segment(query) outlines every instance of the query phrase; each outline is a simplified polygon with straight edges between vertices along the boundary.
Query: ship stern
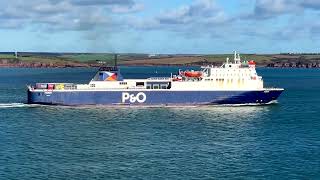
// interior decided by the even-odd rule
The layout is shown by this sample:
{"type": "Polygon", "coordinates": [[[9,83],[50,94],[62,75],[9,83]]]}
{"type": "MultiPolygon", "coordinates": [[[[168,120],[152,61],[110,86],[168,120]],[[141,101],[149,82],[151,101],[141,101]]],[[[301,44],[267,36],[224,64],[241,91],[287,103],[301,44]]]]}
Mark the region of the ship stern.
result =
{"type": "Polygon", "coordinates": [[[34,102],[34,98],[32,97],[34,97],[33,93],[34,94],[33,90],[31,86],[27,86],[27,103],[29,104],[33,104],[34,102]]]}

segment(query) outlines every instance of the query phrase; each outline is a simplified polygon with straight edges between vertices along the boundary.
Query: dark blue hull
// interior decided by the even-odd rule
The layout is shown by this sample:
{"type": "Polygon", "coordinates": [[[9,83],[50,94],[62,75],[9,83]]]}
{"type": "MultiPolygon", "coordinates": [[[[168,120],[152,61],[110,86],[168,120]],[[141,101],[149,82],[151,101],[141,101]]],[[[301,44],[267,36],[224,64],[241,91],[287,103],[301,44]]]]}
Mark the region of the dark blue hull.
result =
{"type": "Polygon", "coordinates": [[[28,103],[33,104],[60,105],[140,105],[144,106],[163,105],[177,105],[181,106],[188,105],[204,105],[227,104],[267,104],[277,99],[283,90],[279,89],[271,89],[273,90],[251,91],[169,91],[171,90],[163,91],[111,91],[36,91],[28,90],[28,103]]]}

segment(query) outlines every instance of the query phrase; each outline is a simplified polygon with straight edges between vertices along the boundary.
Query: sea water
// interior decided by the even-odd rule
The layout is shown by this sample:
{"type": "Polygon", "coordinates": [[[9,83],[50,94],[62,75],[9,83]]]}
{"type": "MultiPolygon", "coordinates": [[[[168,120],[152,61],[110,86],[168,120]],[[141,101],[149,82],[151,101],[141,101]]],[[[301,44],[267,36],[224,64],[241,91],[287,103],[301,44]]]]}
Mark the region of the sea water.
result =
{"type": "MultiPolygon", "coordinates": [[[[64,82],[87,83],[94,76],[96,69],[77,68],[55,69],[31,69],[1,68],[0,76],[0,179],[235,179],[320,179],[320,69],[272,69],[262,68],[257,70],[259,74],[263,76],[266,86],[286,88],[277,103],[268,106],[210,107],[165,107],[151,108],[85,107],[71,107],[26,105],[27,97],[26,85],[38,82],[64,82]]],[[[125,78],[145,78],[151,76],[169,76],[179,70],[179,67],[122,67],[121,71],[125,78]]]]}

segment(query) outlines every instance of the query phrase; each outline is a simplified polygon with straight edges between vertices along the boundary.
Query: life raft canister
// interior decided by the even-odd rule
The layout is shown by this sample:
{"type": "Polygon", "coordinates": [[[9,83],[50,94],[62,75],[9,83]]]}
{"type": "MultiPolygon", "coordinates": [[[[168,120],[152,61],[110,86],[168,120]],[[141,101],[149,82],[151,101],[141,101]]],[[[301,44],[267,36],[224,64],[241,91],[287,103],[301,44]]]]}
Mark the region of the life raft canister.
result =
{"type": "Polygon", "coordinates": [[[252,60],[251,60],[247,63],[250,65],[256,65],[256,62],[252,60]]]}

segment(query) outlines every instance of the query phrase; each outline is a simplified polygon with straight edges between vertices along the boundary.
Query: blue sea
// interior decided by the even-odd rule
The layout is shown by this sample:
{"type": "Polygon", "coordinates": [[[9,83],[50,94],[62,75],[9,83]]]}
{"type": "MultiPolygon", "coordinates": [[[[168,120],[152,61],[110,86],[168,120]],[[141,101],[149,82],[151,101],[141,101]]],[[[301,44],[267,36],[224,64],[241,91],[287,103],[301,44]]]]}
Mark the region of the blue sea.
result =
{"type": "MultiPolygon", "coordinates": [[[[286,88],[277,103],[266,106],[249,106],[225,107],[221,106],[205,107],[185,107],[133,108],[37,106],[24,104],[27,100],[26,85],[38,82],[66,82],[87,83],[95,73],[96,69],[77,68],[71,69],[32,69],[0,68],[0,179],[149,179],[301,179],[320,179],[320,69],[272,69],[262,68],[258,69],[258,73],[263,76],[266,86],[286,88]]],[[[144,78],[150,76],[166,76],[178,71],[179,67],[124,67],[120,69],[126,78],[144,78]]]]}

